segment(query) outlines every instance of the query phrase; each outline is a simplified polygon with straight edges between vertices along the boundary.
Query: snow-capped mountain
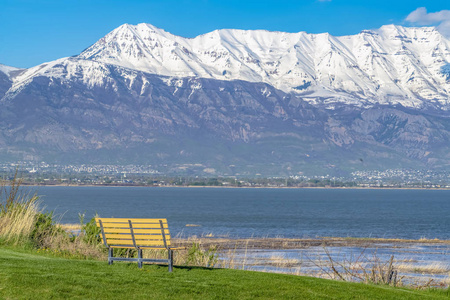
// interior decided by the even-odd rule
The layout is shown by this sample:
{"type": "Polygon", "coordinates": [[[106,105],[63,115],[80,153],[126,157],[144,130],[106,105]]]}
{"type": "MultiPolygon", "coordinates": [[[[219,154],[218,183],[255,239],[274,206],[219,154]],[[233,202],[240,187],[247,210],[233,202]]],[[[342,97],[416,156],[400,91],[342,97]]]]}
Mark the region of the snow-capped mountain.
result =
{"type": "Polygon", "coordinates": [[[2,73],[8,76],[9,77],[14,73],[23,69],[13,67],[0,64],[0,73],[2,73]]]}
{"type": "Polygon", "coordinates": [[[219,170],[221,174],[284,174],[338,172],[358,169],[395,167],[417,167],[440,168],[450,164],[449,150],[450,132],[447,111],[438,110],[427,113],[394,106],[375,106],[371,109],[352,106],[338,107],[334,110],[325,110],[312,105],[303,100],[301,95],[286,93],[267,84],[237,80],[229,81],[188,77],[178,78],[156,75],[114,65],[74,57],[62,59],[32,68],[14,76],[9,89],[0,101],[0,157],[5,160],[28,159],[63,162],[140,163],[159,165],[176,173],[188,170],[193,166],[219,170]]]}
{"type": "Polygon", "coordinates": [[[448,112],[450,108],[450,42],[433,28],[406,28],[391,25],[352,36],[334,37],[328,34],[287,33],[262,31],[219,30],[191,39],[176,36],[147,24],[120,26],[77,56],[63,58],[23,70],[0,65],[0,159],[26,159],[73,162],[132,163],[160,164],[176,172],[190,169],[186,165],[221,170],[222,174],[296,174],[307,171],[336,172],[368,168],[409,167],[444,168],[450,164],[450,125],[448,112]]]}
{"type": "Polygon", "coordinates": [[[16,75],[22,71],[22,69],[21,69],[0,64],[0,99],[3,97],[6,92],[7,91],[11,88],[12,84],[12,77],[16,75]]]}
{"type": "Polygon", "coordinates": [[[311,103],[323,103],[332,108],[335,103],[342,103],[363,106],[375,104],[400,104],[404,106],[418,108],[429,107],[450,108],[450,41],[443,36],[433,27],[411,28],[392,25],[384,26],[377,30],[364,31],[356,35],[335,37],[326,33],[320,34],[272,32],[260,30],[218,30],[190,39],[177,36],[148,24],[129,25],[125,24],[114,30],[77,56],[84,59],[122,66],[128,68],[165,76],[214,78],[220,80],[241,80],[267,83],[286,92],[295,92],[311,103]]]}

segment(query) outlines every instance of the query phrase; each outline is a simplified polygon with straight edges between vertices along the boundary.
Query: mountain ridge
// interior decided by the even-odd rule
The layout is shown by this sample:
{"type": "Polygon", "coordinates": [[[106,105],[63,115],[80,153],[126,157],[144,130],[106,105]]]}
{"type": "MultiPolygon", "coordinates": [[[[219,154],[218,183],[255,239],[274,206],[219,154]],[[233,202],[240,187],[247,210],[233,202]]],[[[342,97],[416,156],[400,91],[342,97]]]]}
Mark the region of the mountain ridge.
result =
{"type": "MultiPolygon", "coordinates": [[[[253,82],[265,82],[285,92],[299,94],[310,103],[332,109],[337,105],[351,105],[367,107],[377,104],[402,106],[420,109],[432,108],[446,110],[450,109],[450,42],[433,27],[404,27],[396,25],[386,25],[376,30],[363,30],[360,34],[335,37],[327,33],[309,34],[305,32],[291,33],[253,30],[220,29],[191,38],[185,38],[171,34],[150,24],[143,23],[136,25],[125,24],[115,29],[75,57],[80,59],[96,61],[154,74],[180,78],[189,77],[212,78],[220,80],[243,80],[253,82]]],[[[14,86],[26,85],[26,77],[31,77],[53,61],[20,71],[23,76],[13,76],[14,86]]]]}
{"type": "Polygon", "coordinates": [[[310,35],[303,33],[294,34],[260,31],[216,31],[188,40],[181,38],[174,42],[172,34],[144,24],[138,29],[147,35],[136,35],[133,25],[121,26],[78,55],[59,59],[27,69],[0,68],[0,157],[4,160],[26,159],[35,161],[121,163],[149,163],[175,174],[202,174],[202,169],[208,170],[208,174],[293,175],[306,172],[339,174],[356,170],[398,167],[445,169],[450,165],[450,117],[448,113],[447,82],[450,78],[448,43],[434,28],[405,28],[388,26],[375,35],[373,31],[366,31],[357,36],[332,37],[328,34],[310,35]],[[259,80],[263,77],[285,79],[272,72],[292,63],[292,56],[304,63],[295,70],[317,81],[304,82],[301,89],[288,91],[278,88],[274,82],[259,80]],[[386,87],[401,90],[403,82],[410,82],[409,96],[370,90],[373,79],[367,79],[349,45],[366,49],[367,53],[359,51],[361,61],[383,62],[365,66],[369,71],[375,64],[374,74],[386,74],[386,87]],[[238,66],[241,73],[220,73],[224,60],[229,59],[229,67],[238,66]],[[179,74],[160,74],[149,66],[163,66],[167,71],[178,70],[179,74]],[[353,86],[367,86],[366,94],[352,90],[353,86]],[[204,49],[198,53],[189,48],[203,44],[204,49]],[[243,40],[249,45],[233,46],[231,42],[243,40]],[[294,35],[302,39],[302,45],[288,38],[294,35]],[[422,98],[420,93],[430,93],[439,97],[422,98]],[[195,74],[198,70],[210,75],[209,79],[195,74]],[[284,61],[282,49],[291,49],[284,61]],[[316,54],[309,54],[305,49],[319,50],[316,54]],[[208,65],[216,62],[218,67],[210,69],[208,65]],[[188,68],[190,76],[184,76],[184,68],[188,68]],[[191,168],[202,165],[200,172],[191,168]],[[425,44],[422,50],[416,51],[420,44],[425,44]],[[138,69],[129,62],[141,64],[138,69]],[[281,56],[279,63],[272,58],[281,56]],[[203,60],[195,60],[201,53],[203,60]],[[404,73],[396,74],[398,67],[404,73]],[[318,69],[322,77],[315,74],[318,69]]]}
{"type": "Polygon", "coordinates": [[[235,30],[230,29],[218,30],[188,39],[177,36],[148,24],[142,23],[135,26],[129,24],[120,26],[81,53],[78,57],[122,66],[160,75],[178,77],[199,77],[226,80],[238,79],[253,82],[266,82],[286,92],[294,92],[304,96],[307,101],[332,107],[336,103],[364,106],[376,104],[400,104],[404,106],[420,108],[430,105],[447,110],[449,106],[450,83],[448,73],[440,72],[442,68],[447,70],[450,60],[450,42],[433,27],[403,27],[395,25],[384,26],[377,30],[367,31],[354,35],[335,37],[327,33],[317,34],[235,30]]]}

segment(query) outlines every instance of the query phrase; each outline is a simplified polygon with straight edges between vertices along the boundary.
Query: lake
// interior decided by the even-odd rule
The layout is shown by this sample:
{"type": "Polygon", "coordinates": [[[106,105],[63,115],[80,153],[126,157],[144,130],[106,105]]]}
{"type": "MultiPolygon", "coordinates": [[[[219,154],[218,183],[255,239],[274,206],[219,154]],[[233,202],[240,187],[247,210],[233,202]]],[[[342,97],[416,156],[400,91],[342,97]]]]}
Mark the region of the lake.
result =
{"type": "Polygon", "coordinates": [[[40,195],[45,211],[53,211],[60,223],[79,223],[78,213],[84,214],[87,221],[97,213],[103,217],[156,217],[168,219],[173,236],[208,235],[218,237],[283,237],[290,238],[323,237],[361,237],[414,239],[427,238],[450,239],[450,190],[395,190],[361,189],[282,189],[260,188],[198,188],[154,187],[79,187],[46,186],[29,188],[40,195]]]}

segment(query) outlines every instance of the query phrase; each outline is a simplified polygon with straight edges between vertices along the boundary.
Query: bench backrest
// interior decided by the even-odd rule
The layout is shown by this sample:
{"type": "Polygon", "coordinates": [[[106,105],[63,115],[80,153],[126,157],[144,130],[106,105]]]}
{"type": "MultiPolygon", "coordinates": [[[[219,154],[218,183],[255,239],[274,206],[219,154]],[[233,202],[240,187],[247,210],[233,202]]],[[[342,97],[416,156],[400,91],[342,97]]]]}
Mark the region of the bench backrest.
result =
{"type": "Polygon", "coordinates": [[[101,228],[102,239],[105,246],[113,248],[133,248],[140,247],[160,249],[168,249],[170,246],[170,234],[166,219],[147,219],[125,218],[95,218],[97,226],[101,228]]]}

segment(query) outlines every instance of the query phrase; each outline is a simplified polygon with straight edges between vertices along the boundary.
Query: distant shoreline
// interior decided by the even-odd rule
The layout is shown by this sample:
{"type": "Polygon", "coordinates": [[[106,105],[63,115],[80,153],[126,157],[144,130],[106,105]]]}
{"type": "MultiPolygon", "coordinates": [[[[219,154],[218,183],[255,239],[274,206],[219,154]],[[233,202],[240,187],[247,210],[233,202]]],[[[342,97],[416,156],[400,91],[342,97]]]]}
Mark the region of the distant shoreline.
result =
{"type": "Polygon", "coordinates": [[[43,184],[21,183],[22,186],[41,187],[41,186],[50,187],[135,187],[158,188],[170,187],[173,188],[221,188],[252,189],[331,189],[362,190],[362,189],[367,190],[450,190],[450,188],[446,187],[435,187],[431,188],[429,187],[388,187],[333,187],[329,186],[325,187],[291,187],[269,186],[199,186],[193,185],[189,186],[169,185],[143,185],[121,184],[43,184]]]}

